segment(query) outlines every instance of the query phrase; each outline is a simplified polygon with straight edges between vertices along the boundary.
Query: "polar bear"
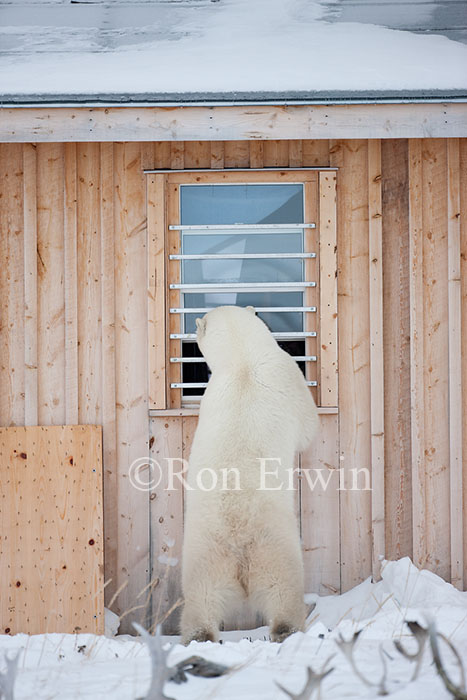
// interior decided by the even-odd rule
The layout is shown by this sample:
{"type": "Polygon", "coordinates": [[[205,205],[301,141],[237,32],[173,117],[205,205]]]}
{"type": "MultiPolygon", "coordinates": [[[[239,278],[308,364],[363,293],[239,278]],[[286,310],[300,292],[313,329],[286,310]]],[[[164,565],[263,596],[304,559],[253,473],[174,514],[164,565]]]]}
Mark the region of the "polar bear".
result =
{"type": "Polygon", "coordinates": [[[252,307],[223,306],[215,308],[196,321],[198,344],[212,374],[201,402],[199,420],[190,455],[187,479],[185,525],[182,561],[182,581],[184,605],[181,621],[182,642],[217,640],[220,623],[241,598],[246,598],[268,623],[272,641],[281,641],[294,632],[303,628],[305,616],[302,554],[289,470],[293,469],[295,452],[306,448],[313,439],[318,423],[317,409],[300,369],[290,355],[281,349],[267,327],[256,315],[252,307]]]}

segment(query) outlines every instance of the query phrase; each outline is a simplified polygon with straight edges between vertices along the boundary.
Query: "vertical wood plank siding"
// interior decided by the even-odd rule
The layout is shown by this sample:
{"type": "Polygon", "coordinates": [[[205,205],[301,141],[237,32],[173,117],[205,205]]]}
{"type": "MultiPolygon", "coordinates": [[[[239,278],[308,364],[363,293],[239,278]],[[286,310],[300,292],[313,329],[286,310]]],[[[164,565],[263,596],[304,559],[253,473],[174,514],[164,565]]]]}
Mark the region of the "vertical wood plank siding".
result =
{"type": "Polygon", "coordinates": [[[339,167],[337,199],[338,293],[339,325],[338,337],[340,466],[345,476],[344,488],[340,493],[341,556],[341,590],[347,590],[372,573],[371,493],[367,475],[371,468],[371,411],[369,274],[368,142],[363,140],[331,142],[331,164],[339,167]]]}
{"type": "MultiPolygon", "coordinates": [[[[142,168],[338,166],[337,201],[339,416],[322,416],[323,432],[315,452],[302,456],[302,467],[343,468],[346,490],[329,493],[330,501],[302,497],[302,529],[310,542],[318,532],[321,545],[329,532],[329,548],[306,552],[308,586],[318,590],[347,589],[372,573],[372,560],[384,545],[387,557],[414,556],[416,561],[461,586],[467,581],[467,482],[465,470],[467,446],[467,352],[459,359],[458,347],[467,343],[467,142],[430,139],[408,141],[402,139],[372,143],[365,141],[228,142],[0,145],[0,425],[92,423],[103,424],[105,523],[105,569],[107,603],[117,588],[124,586],[113,607],[118,614],[136,608],[123,618],[122,631],[131,631],[131,620],[147,619],[147,594],[138,595],[153,577],[166,578],[152,602],[152,616],[175,604],[180,594],[179,563],[168,567],[167,557],[179,562],[183,522],[182,491],[168,499],[162,490],[150,495],[132,488],[127,473],[135,458],[188,456],[196,418],[148,418],[147,224],[146,183],[142,168]],[[353,469],[376,469],[372,480],[378,491],[352,490],[353,469]],[[372,424],[379,423],[384,401],[384,475],[372,424]],[[381,268],[371,282],[373,252],[382,245],[383,294],[379,300],[381,268]],[[384,503],[384,541],[372,522],[384,503]],[[380,334],[382,301],[383,344],[370,345],[380,334]],[[374,365],[384,369],[384,399],[380,394],[383,379],[374,365]],[[332,507],[333,527],[327,522],[332,507]]],[[[364,473],[358,474],[358,487],[364,487],[364,473]]]]}
{"type": "Polygon", "coordinates": [[[412,558],[412,508],[410,406],[410,305],[409,282],[409,219],[408,142],[404,139],[382,141],[382,189],[383,285],[384,386],[385,472],[385,545],[387,558],[392,559],[408,556],[412,558]]]}
{"type": "Polygon", "coordinates": [[[464,568],[463,583],[464,590],[467,584],[467,470],[466,466],[467,460],[467,355],[465,349],[467,338],[467,139],[461,139],[459,143],[460,179],[460,259],[461,297],[461,343],[464,350],[461,357],[461,367],[462,375],[461,379],[462,395],[462,448],[463,470],[463,559],[464,568]]]}
{"type": "Polygon", "coordinates": [[[381,144],[380,140],[370,140],[368,144],[368,180],[369,202],[369,297],[370,319],[370,382],[371,420],[371,469],[372,495],[371,499],[372,537],[372,572],[375,579],[379,578],[381,558],[385,556],[385,512],[384,489],[384,370],[383,337],[383,282],[382,237],[381,144]]]}
{"type": "Polygon", "coordinates": [[[464,557],[464,590],[467,584],[467,470],[466,466],[467,458],[467,402],[465,398],[467,394],[467,353],[465,349],[467,338],[467,139],[460,139],[459,144],[460,216],[460,244],[461,262],[460,266],[461,280],[461,344],[464,349],[461,360],[462,381],[462,450],[463,482],[462,486],[463,496],[463,509],[464,519],[463,523],[464,557]]]}

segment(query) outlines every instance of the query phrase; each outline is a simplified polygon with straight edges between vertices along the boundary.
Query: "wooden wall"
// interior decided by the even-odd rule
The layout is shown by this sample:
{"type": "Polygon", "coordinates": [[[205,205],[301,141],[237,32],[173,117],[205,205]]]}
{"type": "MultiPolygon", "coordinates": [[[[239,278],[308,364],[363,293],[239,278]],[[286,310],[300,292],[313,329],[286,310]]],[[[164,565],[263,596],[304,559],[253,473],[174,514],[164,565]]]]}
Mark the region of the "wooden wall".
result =
{"type": "MultiPolygon", "coordinates": [[[[172,514],[182,511],[181,495],[162,501],[130,487],[127,469],[134,459],[149,456],[149,437],[154,437],[152,449],[187,452],[196,420],[168,418],[156,426],[149,420],[147,406],[147,274],[145,181],[142,168],[184,168],[338,166],[339,414],[331,419],[338,422],[339,444],[327,447],[343,469],[367,467],[373,470],[373,491],[342,491],[335,506],[340,525],[328,522],[337,554],[337,583],[344,591],[377,570],[377,556],[383,548],[389,559],[406,555],[460,586],[467,582],[467,533],[466,528],[467,478],[462,479],[462,454],[467,455],[467,413],[463,399],[467,386],[467,356],[460,353],[467,340],[467,141],[454,139],[390,140],[144,143],[10,144],[0,145],[0,425],[97,423],[103,425],[105,514],[107,601],[124,585],[113,607],[120,614],[127,611],[124,627],[145,615],[146,593],[139,595],[149,582],[160,542],[155,540],[154,523],[167,522],[166,545],[178,527],[172,514]]],[[[178,592],[174,571],[168,585],[172,601],[178,592]]],[[[326,504],[318,527],[326,529],[326,504]]],[[[308,523],[319,517],[312,511],[308,523]]]]}
{"type": "Polygon", "coordinates": [[[102,446],[100,426],[37,426],[0,428],[0,558],[2,574],[0,581],[0,634],[81,633],[104,634],[104,561],[102,490],[102,446]]]}

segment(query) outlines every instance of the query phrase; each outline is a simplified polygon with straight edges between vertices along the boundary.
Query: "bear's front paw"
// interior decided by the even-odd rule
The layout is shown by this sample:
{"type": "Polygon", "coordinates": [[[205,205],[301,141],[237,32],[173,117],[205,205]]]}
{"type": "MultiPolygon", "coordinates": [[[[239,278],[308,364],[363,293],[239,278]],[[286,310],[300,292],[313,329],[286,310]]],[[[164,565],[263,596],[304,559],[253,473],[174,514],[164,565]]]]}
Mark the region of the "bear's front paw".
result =
{"type": "Polygon", "coordinates": [[[206,628],[204,629],[195,630],[189,633],[183,634],[182,643],[187,646],[191,641],[204,642],[208,641],[215,642],[216,638],[215,632],[206,628]]]}
{"type": "Polygon", "coordinates": [[[294,627],[287,623],[282,622],[280,623],[276,623],[271,630],[270,635],[272,643],[273,642],[281,643],[289,636],[299,630],[295,627],[294,627]]]}

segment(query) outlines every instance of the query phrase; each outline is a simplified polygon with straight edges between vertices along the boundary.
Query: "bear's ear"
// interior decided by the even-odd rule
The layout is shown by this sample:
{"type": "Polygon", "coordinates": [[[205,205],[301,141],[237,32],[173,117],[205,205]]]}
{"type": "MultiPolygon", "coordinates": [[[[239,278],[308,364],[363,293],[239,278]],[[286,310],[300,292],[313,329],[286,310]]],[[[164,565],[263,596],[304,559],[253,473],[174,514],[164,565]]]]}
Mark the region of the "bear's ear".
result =
{"type": "Polygon", "coordinates": [[[205,332],[206,326],[206,319],[204,318],[196,318],[195,320],[196,326],[198,331],[202,334],[205,332]]]}
{"type": "Polygon", "coordinates": [[[256,314],[255,308],[252,306],[247,306],[246,309],[247,310],[251,313],[254,314],[256,314]]]}

